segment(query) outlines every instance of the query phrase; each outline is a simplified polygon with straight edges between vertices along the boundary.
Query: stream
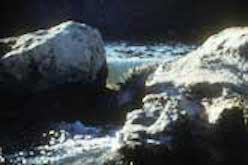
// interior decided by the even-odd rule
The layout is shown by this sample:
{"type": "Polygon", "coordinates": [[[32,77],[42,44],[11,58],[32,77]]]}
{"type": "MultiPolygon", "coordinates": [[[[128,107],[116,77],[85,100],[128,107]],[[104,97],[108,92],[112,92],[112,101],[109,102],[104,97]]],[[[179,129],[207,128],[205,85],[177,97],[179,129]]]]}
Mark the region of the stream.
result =
{"type": "MultiPolygon", "coordinates": [[[[44,138],[49,139],[47,143],[37,146],[32,149],[23,151],[14,151],[13,154],[4,154],[0,157],[0,161],[12,164],[43,165],[43,164],[66,165],[102,165],[107,158],[109,153],[118,146],[118,132],[121,128],[121,126],[105,125],[102,126],[86,125],[81,121],[76,121],[72,123],[61,122],[59,123],[51,123],[49,128],[41,136],[44,138]]],[[[125,74],[129,69],[146,64],[157,63],[162,61],[168,61],[177,59],[196,48],[196,46],[179,43],[143,43],[121,42],[107,42],[106,47],[107,60],[109,72],[108,82],[115,83],[124,82],[125,78],[125,74]]]]}

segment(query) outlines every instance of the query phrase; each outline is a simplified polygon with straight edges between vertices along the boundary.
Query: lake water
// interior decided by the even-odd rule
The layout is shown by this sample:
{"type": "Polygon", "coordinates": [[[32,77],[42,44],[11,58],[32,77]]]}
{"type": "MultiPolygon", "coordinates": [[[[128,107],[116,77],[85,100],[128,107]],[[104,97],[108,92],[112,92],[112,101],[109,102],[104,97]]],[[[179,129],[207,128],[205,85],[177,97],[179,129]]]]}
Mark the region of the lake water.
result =
{"type": "MultiPolygon", "coordinates": [[[[63,122],[59,123],[51,123],[49,128],[41,136],[49,140],[44,144],[33,148],[33,149],[22,151],[15,151],[14,154],[3,155],[3,157],[0,156],[0,161],[12,164],[28,164],[41,165],[45,164],[64,165],[101,165],[108,156],[109,153],[118,146],[118,131],[122,126],[87,126],[83,124],[83,121],[76,121],[73,123],[67,123],[63,122]]],[[[121,42],[106,43],[107,62],[109,69],[109,74],[108,81],[114,83],[123,82],[125,73],[131,68],[145,64],[158,63],[162,61],[168,61],[177,59],[196,48],[194,45],[187,45],[180,43],[143,43],[121,42]]]]}

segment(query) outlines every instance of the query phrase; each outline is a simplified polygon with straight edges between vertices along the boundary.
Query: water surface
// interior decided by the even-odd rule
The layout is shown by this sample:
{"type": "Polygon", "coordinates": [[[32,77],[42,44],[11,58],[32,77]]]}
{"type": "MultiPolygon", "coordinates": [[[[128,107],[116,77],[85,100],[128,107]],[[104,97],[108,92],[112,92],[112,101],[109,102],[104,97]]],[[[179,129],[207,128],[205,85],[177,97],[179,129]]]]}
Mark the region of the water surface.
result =
{"type": "MultiPolygon", "coordinates": [[[[14,151],[14,154],[8,154],[4,155],[5,161],[12,164],[34,164],[39,165],[48,164],[61,165],[59,164],[68,165],[101,165],[108,156],[111,151],[119,145],[116,136],[118,134],[118,130],[122,127],[118,126],[104,126],[84,125],[83,121],[76,121],[72,123],[59,122],[61,123],[51,123],[48,129],[41,134],[41,138],[48,139],[44,144],[38,146],[34,145],[32,149],[21,151],[20,150],[14,151]]],[[[193,45],[187,45],[180,43],[143,43],[121,42],[108,42],[106,46],[107,61],[109,70],[109,74],[108,81],[113,83],[124,82],[124,74],[131,68],[146,64],[157,63],[165,61],[175,60],[186,54],[197,47],[193,45]]]]}

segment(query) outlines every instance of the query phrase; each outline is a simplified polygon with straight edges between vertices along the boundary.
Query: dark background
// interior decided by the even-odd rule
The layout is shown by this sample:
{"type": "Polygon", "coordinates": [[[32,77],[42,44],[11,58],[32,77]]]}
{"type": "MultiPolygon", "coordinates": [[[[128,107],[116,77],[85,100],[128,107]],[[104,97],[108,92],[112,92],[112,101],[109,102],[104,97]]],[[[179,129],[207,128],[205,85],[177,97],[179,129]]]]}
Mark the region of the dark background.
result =
{"type": "Polygon", "coordinates": [[[248,25],[248,0],[228,0],[224,1],[218,0],[14,0],[0,0],[0,17],[1,21],[0,32],[0,37],[5,37],[20,34],[42,28],[46,28],[69,19],[86,23],[96,27],[103,33],[105,39],[143,39],[160,38],[175,39],[196,40],[201,39],[225,27],[241,25],[248,25]]]}

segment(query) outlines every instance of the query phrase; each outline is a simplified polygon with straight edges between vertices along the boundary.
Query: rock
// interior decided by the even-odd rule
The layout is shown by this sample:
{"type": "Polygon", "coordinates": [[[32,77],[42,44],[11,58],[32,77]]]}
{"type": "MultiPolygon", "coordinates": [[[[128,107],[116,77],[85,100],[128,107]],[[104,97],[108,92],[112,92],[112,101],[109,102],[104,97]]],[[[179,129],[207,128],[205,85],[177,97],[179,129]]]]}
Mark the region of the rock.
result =
{"type": "Polygon", "coordinates": [[[204,44],[195,51],[173,62],[162,64],[158,68],[146,82],[146,96],[143,100],[143,108],[129,113],[123,128],[119,133],[119,147],[115,150],[123,155],[122,161],[137,164],[145,164],[170,162],[174,164],[190,163],[201,164],[225,164],[232,161],[238,161],[240,164],[247,163],[246,155],[247,157],[247,128],[245,123],[247,116],[247,98],[248,90],[247,86],[248,76],[248,64],[247,60],[248,46],[248,28],[230,28],[210,37],[204,44]]]}
{"type": "MultiPolygon", "coordinates": [[[[103,116],[103,107],[107,107],[110,101],[107,100],[111,92],[105,92],[105,88],[107,75],[107,68],[104,45],[103,41],[99,32],[87,25],[71,21],[68,21],[46,30],[41,30],[16,37],[1,39],[0,42],[1,53],[0,57],[0,97],[1,103],[0,119],[3,126],[11,120],[16,122],[12,125],[28,123],[30,119],[32,122],[50,121],[62,121],[60,120],[70,121],[86,119],[86,121],[96,121],[100,118],[107,121],[103,116]],[[101,100],[102,97],[109,102],[107,103],[101,100]],[[40,116],[38,120],[33,116],[40,116]]],[[[111,109],[109,113],[105,111],[105,114],[110,114],[115,110],[111,109]]]]}
{"type": "Polygon", "coordinates": [[[28,91],[33,93],[39,91],[43,91],[48,89],[52,89],[69,84],[79,84],[84,85],[88,84],[98,88],[103,88],[107,77],[106,70],[106,60],[104,46],[102,39],[98,31],[84,24],[69,21],[46,30],[41,30],[23,35],[18,37],[3,39],[1,41],[1,47],[4,47],[1,52],[6,52],[1,54],[0,65],[0,88],[10,89],[13,91],[28,91]]]}

